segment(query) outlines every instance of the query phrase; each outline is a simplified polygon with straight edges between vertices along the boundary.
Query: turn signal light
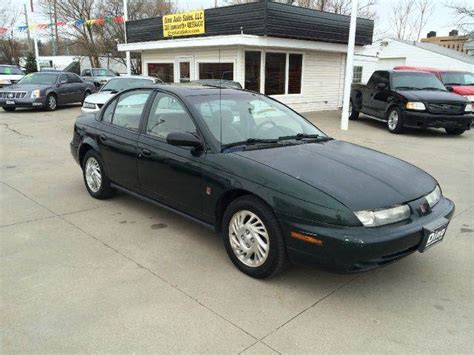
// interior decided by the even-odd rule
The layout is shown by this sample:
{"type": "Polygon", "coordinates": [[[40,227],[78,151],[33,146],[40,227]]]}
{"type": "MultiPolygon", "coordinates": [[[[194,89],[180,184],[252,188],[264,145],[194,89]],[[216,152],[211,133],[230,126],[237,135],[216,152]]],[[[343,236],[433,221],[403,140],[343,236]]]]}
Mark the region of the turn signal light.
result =
{"type": "Polygon", "coordinates": [[[294,238],[313,244],[320,246],[324,245],[323,244],[323,241],[319,239],[318,239],[314,236],[305,234],[298,232],[293,231],[290,235],[294,238]]]}

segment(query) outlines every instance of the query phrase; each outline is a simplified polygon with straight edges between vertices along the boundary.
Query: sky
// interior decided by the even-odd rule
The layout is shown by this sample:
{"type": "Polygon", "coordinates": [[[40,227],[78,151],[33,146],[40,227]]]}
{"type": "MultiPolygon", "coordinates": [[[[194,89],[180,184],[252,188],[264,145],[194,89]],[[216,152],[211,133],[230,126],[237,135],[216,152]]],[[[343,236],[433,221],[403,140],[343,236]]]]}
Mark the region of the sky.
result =
{"type": "MultiPolygon", "coordinates": [[[[449,30],[456,28],[456,17],[451,9],[445,7],[444,4],[448,1],[452,2],[455,1],[462,2],[465,0],[431,0],[434,5],[434,12],[432,17],[427,25],[422,32],[422,37],[425,37],[427,32],[432,30],[436,31],[438,35],[448,35],[449,30]]],[[[397,0],[376,0],[375,10],[376,14],[375,25],[375,34],[390,34],[391,29],[390,18],[392,5],[397,0]]],[[[214,7],[216,0],[175,0],[181,10],[187,10],[214,7]]],[[[29,4],[29,0],[7,0],[6,2],[11,7],[21,11],[24,3],[29,4]]],[[[218,6],[224,6],[230,2],[227,0],[217,0],[218,6]]],[[[44,35],[40,36],[43,38],[47,37],[47,31],[39,31],[44,35]]],[[[20,25],[24,24],[22,15],[17,24],[20,25]]],[[[36,22],[49,22],[49,19],[40,19],[36,22]]],[[[39,0],[34,0],[35,7],[39,0]]],[[[127,0],[131,2],[135,0],[127,0]]],[[[2,10],[0,5],[0,11],[2,10]]]]}

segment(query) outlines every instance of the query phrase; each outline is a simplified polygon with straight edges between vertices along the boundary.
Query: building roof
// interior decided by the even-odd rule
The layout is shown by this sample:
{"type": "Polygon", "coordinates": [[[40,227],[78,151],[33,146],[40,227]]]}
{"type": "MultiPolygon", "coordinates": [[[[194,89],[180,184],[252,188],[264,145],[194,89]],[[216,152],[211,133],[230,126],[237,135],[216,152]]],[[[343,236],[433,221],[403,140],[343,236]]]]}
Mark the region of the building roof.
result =
{"type": "Polygon", "coordinates": [[[471,64],[474,64],[474,57],[454,50],[446,48],[442,46],[435,44],[423,42],[409,41],[404,40],[392,39],[392,40],[396,41],[410,45],[426,50],[455,59],[461,61],[471,64]]]}

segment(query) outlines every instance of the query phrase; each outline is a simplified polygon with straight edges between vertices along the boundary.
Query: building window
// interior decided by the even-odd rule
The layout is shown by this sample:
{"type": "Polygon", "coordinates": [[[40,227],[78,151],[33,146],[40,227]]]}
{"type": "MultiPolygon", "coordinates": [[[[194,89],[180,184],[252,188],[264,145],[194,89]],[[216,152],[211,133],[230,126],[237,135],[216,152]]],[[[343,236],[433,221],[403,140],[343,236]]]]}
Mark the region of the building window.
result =
{"type": "Polygon", "coordinates": [[[260,92],[260,81],[261,59],[261,52],[257,51],[245,51],[245,88],[253,91],[260,92]]]}
{"type": "Polygon", "coordinates": [[[266,53],[265,64],[265,94],[272,95],[285,94],[286,82],[286,53],[266,53]]]}
{"type": "Polygon", "coordinates": [[[353,69],[353,83],[361,83],[362,79],[363,66],[354,66],[353,69]]]}
{"type": "Polygon", "coordinates": [[[212,79],[229,80],[233,80],[234,76],[234,67],[233,63],[199,63],[199,79],[212,79]]]}
{"type": "Polygon", "coordinates": [[[289,54],[289,59],[288,90],[288,94],[297,94],[301,93],[301,88],[302,68],[303,58],[302,54],[289,54]]]}
{"type": "Polygon", "coordinates": [[[167,83],[173,83],[174,81],[174,64],[172,63],[149,63],[148,66],[148,75],[151,76],[157,77],[163,81],[167,83]]]}

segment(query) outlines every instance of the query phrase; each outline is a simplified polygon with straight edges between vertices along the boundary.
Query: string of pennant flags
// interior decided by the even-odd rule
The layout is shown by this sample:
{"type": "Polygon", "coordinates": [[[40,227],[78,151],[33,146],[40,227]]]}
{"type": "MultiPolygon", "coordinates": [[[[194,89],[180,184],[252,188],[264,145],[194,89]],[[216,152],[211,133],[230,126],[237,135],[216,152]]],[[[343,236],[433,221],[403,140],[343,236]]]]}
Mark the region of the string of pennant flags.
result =
{"type": "Polygon", "coordinates": [[[93,19],[77,19],[69,21],[59,21],[55,23],[38,23],[32,24],[28,26],[24,25],[19,26],[15,26],[8,28],[4,27],[0,27],[0,34],[3,34],[12,30],[16,30],[20,32],[24,32],[28,30],[41,30],[48,29],[55,26],[61,27],[64,26],[73,26],[78,27],[83,25],[92,26],[102,26],[107,23],[123,24],[124,20],[123,16],[104,16],[99,18],[93,19]]]}

